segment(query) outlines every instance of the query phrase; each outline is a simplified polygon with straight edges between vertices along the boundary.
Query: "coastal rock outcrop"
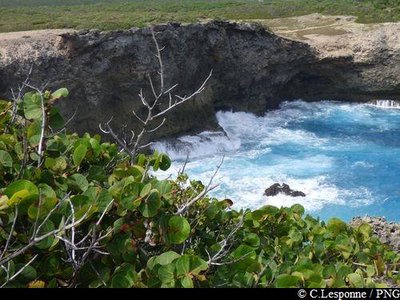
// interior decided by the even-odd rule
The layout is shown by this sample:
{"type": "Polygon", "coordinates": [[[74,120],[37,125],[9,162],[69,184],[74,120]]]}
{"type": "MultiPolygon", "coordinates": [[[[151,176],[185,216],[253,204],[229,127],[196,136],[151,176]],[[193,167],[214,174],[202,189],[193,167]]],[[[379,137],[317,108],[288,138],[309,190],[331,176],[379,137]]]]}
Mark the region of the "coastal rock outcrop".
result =
{"type": "Polygon", "coordinates": [[[400,251],[400,224],[393,222],[389,222],[383,217],[378,217],[367,216],[363,217],[355,217],[351,220],[350,225],[354,227],[359,226],[364,223],[369,224],[372,228],[373,233],[381,240],[381,242],[390,246],[399,253],[400,251]]]}
{"type": "MultiPolygon", "coordinates": [[[[312,51],[308,45],[279,37],[259,25],[213,21],[203,24],[168,24],[155,26],[158,42],[165,48],[162,53],[167,86],[178,83],[179,94],[188,94],[196,90],[212,69],[213,74],[204,91],[193,100],[170,113],[165,124],[154,138],[158,138],[217,129],[218,125],[215,116],[215,110],[230,109],[260,113],[271,107],[276,107],[280,100],[275,96],[295,74],[313,60],[312,51]]],[[[125,124],[133,128],[140,125],[131,112],[133,108],[140,113],[143,108],[138,95],[141,87],[146,94],[151,92],[147,75],[157,78],[158,62],[154,56],[155,48],[149,28],[133,29],[123,31],[101,32],[95,30],[78,32],[74,31],[48,33],[46,37],[24,33],[25,38],[17,38],[0,41],[0,96],[9,95],[9,87],[16,87],[24,78],[33,64],[32,84],[42,84],[49,81],[49,88],[65,86],[70,90],[70,97],[59,104],[66,115],[72,115],[77,108],[77,113],[71,125],[73,129],[81,133],[87,131],[98,132],[98,124],[107,120],[114,115],[113,126],[117,128],[125,124]]]]}
{"type": "MultiPolygon", "coordinates": [[[[381,242],[387,245],[397,252],[400,252],[400,224],[393,222],[389,222],[383,217],[366,216],[362,217],[358,216],[353,218],[350,222],[350,226],[354,227],[358,227],[363,224],[367,224],[371,226],[372,230],[372,234],[379,238],[381,242]]],[[[398,287],[398,284],[393,280],[381,275],[380,277],[376,276],[374,277],[374,281],[385,284],[387,287],[396,288],[398,287]]]]}
{"type": "MultiPolygon", "coordinates": [[[[154,26],[159,42],[164,47],[163,56],[167,87],[178,82],[179,94],[188,94],[196,89],[212,69],[213,74],[204,91],[193,100],[170,112],[166,123],[154,137],[155,139],[219,129],[215,114],[217,110],[243,111],[261,114],[267,110],[277,108],[282,101],[300,98],[309,101],[325,99],[356,101],[369,101],[375,99],[398,99],[400,94],[400,32],[399,23],[359,32],[358,42],[349,43],[347,34],[327,38],[308,35],[308,39],[296,40],[277,35],[258,24],[214,21],[185,25],[174,23],[154,26]],[[362,42],[366,37],[368,42],[362,42]]],[[[131,30],[104,32],[96,31],[53,30],[0,34],[0,97],[10,97],[10,88],[14,88],[23,81],[32,65],[31,83],[38,85],[49,82],[48,88],[67,87],[70,91],[69,98],[58,103],[65,115],[69,116],[78,111],[69,126],[80,133],[86,132],[99,133],[98,124],[108,120],[114,115],[113,126],[119,128],[125,124],[132,129],[140,125],[131,113],[132,108],[140,113],[141,102],[137,95],[142,87],[145,93],[150,92],[147,75],[157,76],[158,66],[151,34],[149,28],[132,28],[131,30]]]]}
{"type": "Polygon", "coordinates": [[[282,185],[278,183],[275,183],[266,189],[264,193],[264,196],[275,196],[281,193],[289,196],[296,197],[305,197],[306,195],[304,192],[293,190],[290,188],[290,186],[284,183],[282,185]]]}

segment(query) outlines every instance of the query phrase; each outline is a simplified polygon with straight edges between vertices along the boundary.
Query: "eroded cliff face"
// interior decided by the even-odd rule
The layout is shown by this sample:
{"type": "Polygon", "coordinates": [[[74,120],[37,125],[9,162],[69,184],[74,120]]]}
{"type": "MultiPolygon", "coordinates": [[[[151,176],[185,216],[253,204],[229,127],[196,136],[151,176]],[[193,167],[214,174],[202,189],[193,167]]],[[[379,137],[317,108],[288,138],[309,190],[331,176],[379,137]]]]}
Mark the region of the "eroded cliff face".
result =
{"type": "Polygon", "coordinates": [[[293,77],[286,90],[289,96],[293,94],[293,91],[299,90],[304,99],[331,99],[355,101],[366,101],[380,99],[400,99],[400,23],[359,24],[355,22],[356,18],[351,16],[325,16],[318,14],[304,16],[291,18],[269,20],[263,23],[274,28],[274,32],[282,36],[308,44],[316,52],[316,61],[293,77]]]}
{"type": "MultiPolygon", "coordinates": [[[[393,41],[394,35],[377,37],[377,45],[350,45],[343,41],[338,44],[327,42],[315,43],[284,38],[270,32],[260,25],[212,21],[207,23],[185,25],[175,24],[159,25],[155,27],[159,43],[165,47],[163,54],[167,86],[178,83],[179,94],[189,94],[197,88],[213,69],[213,74],[204,92],[191,101],[171,112],[165,125],[158,133],[157,138],[217,129],[218,125],[215,118],[215,110],[231,110],[259,113],[278,107],[282,101],[301,98],[307,100],[333,99],[355,101],[368,101],[377,97],[398,98],[400,94],[400,46],[393,41]],[[341,45],[343,51],[336,53],[328,48],[341,45]]],[[[156,79],[158,66],[150,30],[146,28],[125,31],[103,32],[48,31],[13,34],[4,34],[0,41],[0,96],[9,96],[9,87],[16,87],[24,78],[33,64],[32,83],[39,85],[49,81],[49,88],[68,87],[71,96],[59,104],[67,116],[78,112],[69,127],[82,133],[86,131],[97,133],[99,124],[114,116],[113,125],[118,128],[125,124],[129,127],[139,126],[131,112],[132,108],[140,112],[141,102],[137,95],[142,87],[146,94],[150,91],[147,74],[156,79]]]]}

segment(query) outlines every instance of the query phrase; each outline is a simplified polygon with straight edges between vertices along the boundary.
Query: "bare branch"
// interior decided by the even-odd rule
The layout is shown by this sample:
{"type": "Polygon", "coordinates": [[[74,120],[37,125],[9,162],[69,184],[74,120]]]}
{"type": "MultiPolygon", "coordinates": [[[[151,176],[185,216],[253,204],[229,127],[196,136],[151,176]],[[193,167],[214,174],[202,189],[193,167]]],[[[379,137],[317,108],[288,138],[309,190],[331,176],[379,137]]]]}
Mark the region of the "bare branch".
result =
{"type": "Polygon", "coordinates": [[[14,252],[6,256],[0,260],[0,265],[3,265],[14,258],[20,255],[41,241],[51,236],[55,236],[57,238],[59,233],[70,229],[78,225],[85,220],[88,214],[88,213],[92,208],[92,206],[90,206],[83,216],[78,220],[69,224],[65,224],[62,227],[46,233],[40,236],[37,236],[37,233],[33,233],[33,236],[35,236],[28,244],[14,252]]]}
{"type": "Polygon", "coordinates": [[[150,130],[146,130],[147,133],[152,133],[156,131],[163,126],[166,120],[166,118],[164,118],[160,124],[154,128],[150,130]]]}
{"type": "Polygon", "coordinates": [[[99,279],[104,286],[106,287],[107,285],[104,281],[103,279],[97,270],[93,265],[92,262],[89,262],[89,264],[99,279]]]}
{"type": "Polygon", "coordinates": [[[72,116],[65,122],[63,127],[57,131],[52,133],[51,137],[55,136],[60,133],[66,130],[66,128],[75,117],[78,110],[77,108],[76,108],[72,116]]]}
{"type": "Polygon", "coordinates": [[[5,287],[8,283],[14,279],[26,269],[37,257],[39,255],[35,255],[31,260],[18,270],[19,271],[15,273],[12,277],[7,279],[5,283],[3,283],[0,287],[1,288],[5,287]]]}
{"type": "Polygon", "coordinates": [[[172,91],[179,85],[175,83],[168,88],[165,87],[165,70],[162,58],[162,52],[165,48],[160,46],[156,37],[158,33],[151,29],[151,34],[156,50],[155,56],[157,59],[159,67],[159,84],[160,90],[158,91],[157,86],[154,82],[150,74],[147,74],[153,99],[151,101],[147,100],[142,89],[141,88],[138,95],[143,105],[147,109],[147,113],[146,117],[141,117],[134,109],[132,112],[136,119],[138,119],[142,126],[137,132],[131,131],[132,135],[128,143],[126,135],[122,138],[119,137],[112,128],[110,124],[111,120],[106,123],[104,130],[100,124],[99,128],[103,133],[111,135],[114,140],[119,144],[122,150],[120,151],[125,151],[131,158],[133,162],[138,150],[145,148],[151,144],[142,145],[142,140],[146,134],[154,133],[162,127],[166,121],[165,117],[158,125],[151,129],[147,128],[153,124],[153,122],[167,114],[169,111],[193,98],[204,90],[206,84],[212,75],[212,70],[197,90],[188,96],[171,95],[172,91]]]}
{"type": "Polygon", "coordinates": [[[113,118],[111,118],[105,125],[107,128],[107,130],[104,130],[101,126],[101,124],[99,124],[99,126],[100,130],[104,133],[109,134],[116,140],[121,147],[125,150],[127,154],[131,156],[132,159],[134,159],[134,157],[132,154],[132,153],[128,147],[127,143],[121,140],[117,134],[115,133],[110,124],[113,118]]]}
{"type": "Polygon", "coordinates": [[[138,149],[142,149],[148,147],[153,144],[155,144],[153,142],[149,142],[149,143],[139,146],[138,149]]]}
{"type": "Polygon", "coordinates": [[[178,172],[178,176],[182,175],[182,173],[183,175],[186,168],[187,164],[189,161],[189,153],[187,153],[185,161],[182,167],[178,172]]]}
{"type": "Polygon", "coordinates": [[[37,228],[39,220],[40,213],[41,209],[42,201],[42,190],[40,187],[39,192],[39,203],[37,212],[34,225],[33,229],[33,233],[37,232],[37,228]]]}
{"type": "Polygon", "coordinates": [[[207,193],[219,186],[217,185],[212,186],[212,183],[214,179],[222,165],[224,160],[224,156],[220,163],[217,167],[214,173],[211,177],[208,184],[204,187],[203,191],[196,196],[189,200],[183,205],[179,208],[175,214],[176,215],[181,215],[186,212],[189,207],[199,200],[203,198],[207,195],[207,193]]]}
{"type": "MultiPolygon", "coordinates": [[[[68,199],[68,201],[71,211],[72,221],[74,224],[75,220],[75,210],[73,205],[70,199],[68,199]]],[[[75,243],[75,227],[74,225],[71,229],[71,242],[73,246],[75,243]]],[[[71,255],[72,260],[75,261],[75,250],[76,249],[72,248],[71,255]]]]}
{"type": "MultiPolygon", "coordinates": [[[[151,77],[149,73],[148,75],[148,78],[150,85],[153,95],[156,100],[161,96],[157,94],[155,90],[153,82],[151,77]]],[[[154,103],[152,106],[154,107],[154,103]]]]}
{"type": "Polygon", "coordinates": [[[186,96],[182,97],[177,95],[174,96],[180,100],[176,101],[175,102],[175,103],[171,105],[170,105],[165,109],[159,113],[153,116],[152,116],[151,120],[155,119],[166,114],[167,112],[176,107],[186,102],[191,99],[198,94],[200,94],[204,89],[206,84],[211,77],[212,76],[212,72],[211,70],[209,74],[207,77],[203,82],[200,88],[193,93],[189,96],[186,96]]]}
{"type": "Polygon", "coordinates": [[[144,94],[143,96],[143,91],[141,88],[139,95],[140,100],[142,101],[143,105],[149,109],[150,109],[150,106],[146,100],[144,94]]]}
{"type": "Polygon", "coordinates": [[[114,201],[114,200],[115,199],[111,200],[104,210],[101,216],[97,222],[96,221],[96,226],[99,226],[102,220],[107,212],[109,207],[111,206],[114,201]]]}
{"type": "Polygon", "coordinates": [[[144,120],[138,116],[138,114],[134,111],[136,110],[132,110],[132,112],[134,115],[141,123],[146,124],[144,120]]]}
{"type": "Polygon", "coordinates": [[[15,226],[18,216],[18,206],[15,206],[15,213],[11,229],[8,237],[4,248],[1,254],[0,255],[0,261],[1,261],[5,254],[7,250],[11,240],[14,230],[15,226]]]}
{"type": "Polygon", "coordinates": [[[110,253],[106,252],[96,249],[92,249],[92,251],[102,255],[110,255],[110,253]]]}
{"type": "Polygon", "coordinates": [[[226,238],[219,242],[221,246],[220,250],[213,256],[211,257],[209,256],[208,264],[211,265],[218,265],[218,261],[223,258],[226,257],[228,251],[227,249],[229,245],[231,240],[232,240],[236,233],[243,225],[244,221],[243,217],[242,215],[239,221],[236,225],[234,229],[230,232],[226,238]]]}
{"type": "Polygon", "coordinates": [[[65,200],[70,196],[71,192],[69,192],[63,197],[47,215],[46,217],[39,226],[34,232],[32,236],[33,238],[31,239],[35,239],[37,236],[42,227],[49,219],[56,210],[57,210],[64,200],[65,200]]]}
{"type": "Polygon", "coordinates": [[[170,94],[168,93],[172,92],[172,90],[176,88],[178,85],[179,84],[176,84],[174,85],[165,91],[164,94],[170,94]]]}
{"type": "Polygon", "coordinates": [[[33,64],[31,64],[30,68],[26,77],[23,83],[18,88],[18,92],[16,95],[13,89],[11,89],[12,96],[14,101],[13,106],[13,110],[12,115],[11,124],[14,123],[16,117],[17,107],[18,102],[21,98],[22,97],[25,86],[29,84],[33,68],[33,64]]]}
{"type": "Polygon", "coordinates": [[[157,52],[156,56],[158,60],[160,68],[160,72],[159,70],[160,76],[160,85],[161,95],[164,91],[164,68],[162,59],[161,55],[161,51],[165,49],[163,48],[160,49],[158,42],[155,36],[155,33],[152,28],[151,30],[152,36],[154,43],[156,47],[157,52]]]}

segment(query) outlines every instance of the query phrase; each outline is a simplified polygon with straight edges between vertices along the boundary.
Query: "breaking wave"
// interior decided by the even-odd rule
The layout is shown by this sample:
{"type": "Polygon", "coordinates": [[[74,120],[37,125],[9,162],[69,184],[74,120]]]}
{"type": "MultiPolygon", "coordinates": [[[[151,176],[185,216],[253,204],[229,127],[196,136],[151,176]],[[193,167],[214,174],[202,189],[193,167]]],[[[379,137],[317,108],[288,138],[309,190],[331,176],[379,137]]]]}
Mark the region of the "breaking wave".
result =
{"type": "Polygon", "coordinates": [[[173,158],[174,164],[170,170],[158,175],[167,176],[176,173],[189,153],[190,159],[185,169],[191,177],[207,182],[224,155],[224,162],[215,180],[220,186],[212,192],[213,196],[232,199],[236,208],[256,208],[266,204],[281,206],[289,206],[295,203],[303,204],[308,212],[324,219],[333,216],[339,216],[346,220],[356,215],[382,215],[393,220],[399,220],[400,196],[400,111],[386,109],[390,104],[382,103],[378,105],[364,104],[350,104],[328,101],[310,103],[299,101],[282,103],[280,109],[258,116],[249,113],[237,112],[217,112],[217,119],[224,132],[204,132],[198,135],[182,137],[172,141],[156,143],[154,147],[169,154],[173,158]],[[293,197],[280,194],[273,197],[265,197],[262,192],[275,182],[289,184],[292,189],[303,191],[307,197],[293,197]]]}

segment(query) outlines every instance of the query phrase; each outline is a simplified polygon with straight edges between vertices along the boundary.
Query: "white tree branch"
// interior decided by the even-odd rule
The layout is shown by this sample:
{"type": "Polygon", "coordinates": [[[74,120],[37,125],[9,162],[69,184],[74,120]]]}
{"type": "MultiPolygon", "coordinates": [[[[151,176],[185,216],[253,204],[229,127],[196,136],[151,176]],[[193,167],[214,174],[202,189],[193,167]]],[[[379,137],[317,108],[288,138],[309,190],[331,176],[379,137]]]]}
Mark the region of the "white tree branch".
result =
{"type": "Polygon", "coordinates": [[[159,92],[157,89],[150,74],[147,75],[153,99],[151,101],[147,101],[142,89],[141,89],[138,96],[144,106],[147,110],[147,114],[146,118],[141,117],[134,109],[132,112],[136,119],[138,119],[142,126],[142,128],[138,130],[138,133],[132,132],[132,137],[129,143],[127,142],[125,138],[120,138],[112,128],[110,124],[111,120],[106,123],[106,127],[104,130],[99,123],[99,128],[103,133],[111,135],[112,137],[131,158],[133,162],[138,150],[145,148],[151,144],[142,145],[142,140],[145,135],[153,133],[161,128],[166,121],[165,117],[157,126],[152,129],[147,128],[152,125],[152,121],[155,121],[163,116],[176,107],[188,101],[193,98],[204,90],[206,84],[212,75],[212,70],[197,90],[188,96],[171,95],[171,93],[179,84],[174,84],[166,89],[165,86],[165,70],[161,53],[164,49],[164,47],[160,47],[156,37],[157,33],[151,28],[151,34],[156,50],[155,56],[157,59],[159,67],[159,92]],[[155,112],[156,107],[159,103],[160,111],[155,112]]]}
{"type": "Polygon", "coordinates": [[[18,272],[17,272],[11,277],[6,280],[7,281],[3,283],[0,287],[1,288],[5,287],[8,283],[14,279],[26,269],[37,257],[39,255],[35,255],[31,260],[18,270],[18,272]]]}
{"type": "Polygon", "coordinates": [[[214,173],[211,177],[208,184],[204,187],[203,191],[196,196],[192,198],[189,200],[179,208],[175,214],[176,215],[181,215],[185,213],[188,209],[188,208],[199,200],[203,198],[207,195],[207,193],[219,186],[217,185],[212,186],[212,183],[214,179],[221,167],[223,163],[224,159],[224,157],[223,157],[220,163],[217,167],[214,173]]]}

